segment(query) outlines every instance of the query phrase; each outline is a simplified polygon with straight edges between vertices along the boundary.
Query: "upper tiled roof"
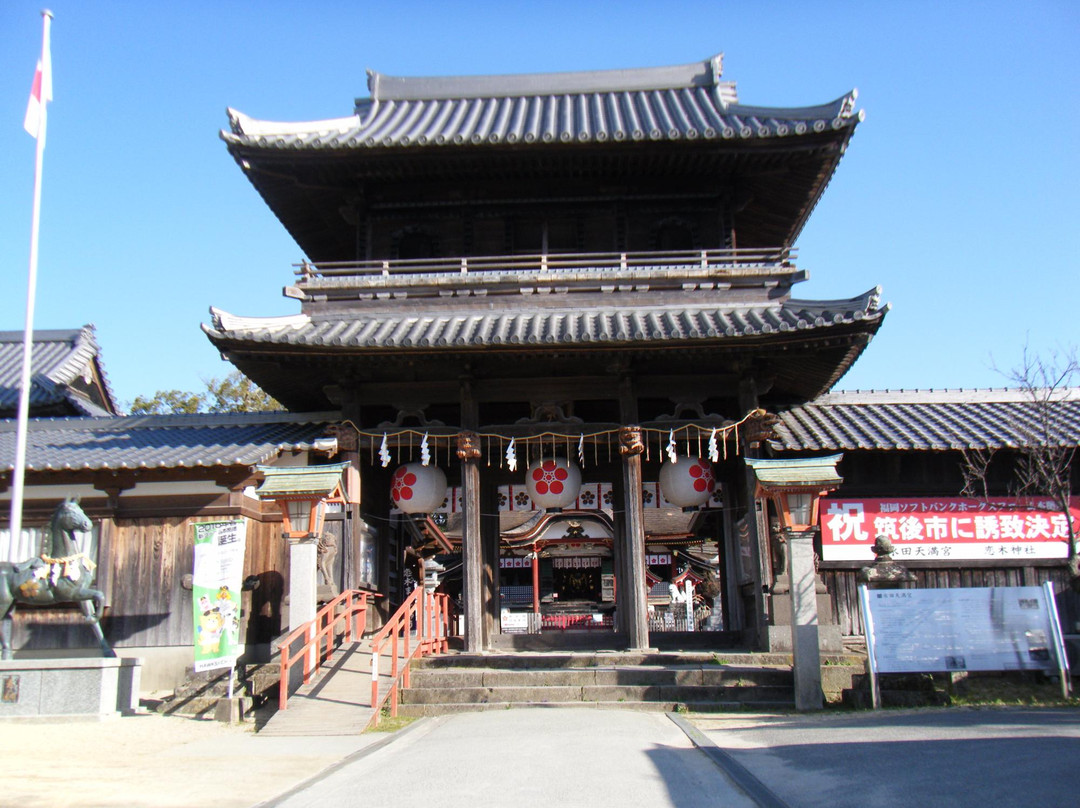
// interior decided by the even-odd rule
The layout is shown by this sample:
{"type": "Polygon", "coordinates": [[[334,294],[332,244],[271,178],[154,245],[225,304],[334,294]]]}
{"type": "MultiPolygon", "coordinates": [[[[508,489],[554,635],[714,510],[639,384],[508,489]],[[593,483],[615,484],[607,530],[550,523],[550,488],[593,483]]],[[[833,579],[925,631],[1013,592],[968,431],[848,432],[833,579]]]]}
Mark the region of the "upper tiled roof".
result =
{"type": "Polygon", "coordinates": [[[305,314],[273,318],[244,318],[211,308],[213,323],[202,328],[216,345],[243,343],[368,350],[435,349],[476,349],[494,346],[537,345],[621,346],[682,341],[705,343],[721,339],[804,332],[863,322],[874,332],[889,307],[878,305],[880,290],[875,288],[853,299],[833,301],[788,300],[755,304],[714,300],[665,302],[650,300],[647,296],[611,297],[604,306],[546,299],[527,307],[416,309],[383,305],[356,312],[343,312],[317,319],[305,314]]]}
{"type": "MultiPolygon", "coordinates": [[[[100,362],[99,347],[95,338],[94,326],[86,325],[79,329],[53,330],[38,330],[33,333],[31,353],[31,384],[30,409],[32,414],[37,413],[106,416],[116,414],[117,407],[100,362]]],[[[2,331],[0,335],[0,413],[14,415],[17,410],[22,373],[24,335],[22,331],[2,331]]]]}
{"type": "Polygon", "coordinates": [[[261,122],[229,109],[231,131],[221,135],[229,145],[285,149],[320,150],[529,143],[566,144],[593,142],[781,138],[853,128],[862,115],[854,111],[855,91],[822,106],[793,108],[750,107],[738,104],[734,82],[720,81],[721,57],[676,67],[506,76],[403,78],[369,72],[370,97],[357,100],[355,116],[303,123],[261,122]]]}
{"type": "MultiPolygon", "coordinates": [[[[233,415],[185,415],[82,418],[31,419],[28,430],[27,467],[30,471],[159,469],[254,465],[272,460],[281,449],[305,449],[323,433],[327,424],[340,419],[339,413],[294,414],[276,412],[233,415]]],[[[0,421],[0,470],[11,471],[15,454],[16,425],[13,420],[0,421]]]]}
{"type": "MultiPolygon", "coordinates": [[[[1032,435],[1038,433],[1034,420],[1039,408],[1034,407],[1029,394],[1019,389],[993,390],[887,391],[858,391],[829,393],[806,404],[781,413],[773,448],[780,451],[893,450],[900,449],[933,450],[996,448],[1013,448],[1030,444],[1032,435]]],[[[1064,388],[1054,394],[1056,431],[1063,445],[1080,445],[1080,388],[1064,388]]]]}

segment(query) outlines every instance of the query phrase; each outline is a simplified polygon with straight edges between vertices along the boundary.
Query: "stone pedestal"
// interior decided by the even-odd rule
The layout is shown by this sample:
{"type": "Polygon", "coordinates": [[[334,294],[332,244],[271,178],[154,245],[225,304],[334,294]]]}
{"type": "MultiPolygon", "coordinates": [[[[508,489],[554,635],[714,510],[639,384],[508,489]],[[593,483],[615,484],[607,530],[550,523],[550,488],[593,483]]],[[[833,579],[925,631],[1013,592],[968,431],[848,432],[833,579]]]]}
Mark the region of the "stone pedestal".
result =
{"type": "Polygon", "coordinates": [[[142,660],[133,658],[55,658],[51,659],[24,659],[0,661],[0,719],[11,718],[78,716],[102,718],[133,714],[137,711],[142,660]]]}
{"type": "Polygon", "coordinates": [[[317,543],[314,539],[290,540],[289,626],[290,632],[314,619],[317,611],[317,543]]]}
{"type": "Polygon", "coordinates": [[[817,578],[815,569],[812,532],[808,531],[801,535],[791,534],[788,539],[789,551],[788,573],[791,581],[790,601],[792,622],[791,631],[796,710],[820,710],[823,706],[820,661],[817,578]]]}

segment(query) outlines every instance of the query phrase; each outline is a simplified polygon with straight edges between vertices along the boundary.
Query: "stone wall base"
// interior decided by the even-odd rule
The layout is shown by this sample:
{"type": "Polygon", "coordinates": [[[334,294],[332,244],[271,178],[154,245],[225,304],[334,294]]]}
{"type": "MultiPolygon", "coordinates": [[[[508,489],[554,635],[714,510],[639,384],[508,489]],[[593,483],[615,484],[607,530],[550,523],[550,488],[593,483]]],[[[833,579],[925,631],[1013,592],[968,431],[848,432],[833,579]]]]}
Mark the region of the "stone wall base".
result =
{"type": "Polygon", "coordinates": [[[129,658],[81,658],[55,659],[25,659],[0,661],[0,719],[42,717],[76,717],[100,718],[134,714],[138,707],[142,660],[129,658]]]}

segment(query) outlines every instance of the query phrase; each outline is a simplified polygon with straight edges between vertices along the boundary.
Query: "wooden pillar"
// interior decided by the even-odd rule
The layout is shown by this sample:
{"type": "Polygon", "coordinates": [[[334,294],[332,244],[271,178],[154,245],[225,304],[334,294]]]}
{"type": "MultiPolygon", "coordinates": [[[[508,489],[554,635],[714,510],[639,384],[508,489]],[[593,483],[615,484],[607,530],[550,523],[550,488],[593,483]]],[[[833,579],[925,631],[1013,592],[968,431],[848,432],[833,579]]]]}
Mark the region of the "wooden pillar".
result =
{"type": "MultiPolygon", "coordinates": [[[[771,581],[771,568],[768,563],[768,549],[766,545],[768,534],[767,506],[764,501],[759,501],[755,495],[756,477],[752,469],[744,464],[740,492],[744,498],[751,545],[754,562],[752,566],[754,615],[746,615],[748,629],[754,632],[754,645],[769,651],[767,610],[764,591],[767,581],[771,581]]],[[[751,378],[745,376],[739,383],[739,407],[744,414],[758,408],[759,402],[757,383],[751,378]]],[[[750,457],[759,456],[759,450],[744,438],[744,455],[750,457]]]]}
{"type": "Polygon", "coordinates": [[[540,565],[539,550],[538,546],[533,545],[532,570],[533,600],[533,610],[534,614],[540,615],[540,565]]]}
{"type": "Polygon", "coordinates": [[[482,580],[481,601],[483,613],[482,639],[484,651],[493,648],[494,636],[501,632],[500,607],[500,579],[501,571],[499,565],[500,547],[499,520],[497,512],[496,492],[493,486],[482,487],[482,492],[480,498],[481,572],[482,580]]]}
{"type": "Polygon", "coordinates": [[[482,547],[480,497],[480,481],[479,462],[481,454],[476,433],[463,432],[458,435],[457,455],[461,462],[461,476],[463,491],[463,532],[462,537],[463,553],[464,648],[467,653],[478,653],[483,650],[482,547]]]}
{"type": "Polygon", "coordinates": [[[645,566],[645,547],[641,460],[644,449],[641,430],[636,427],[623,427],[620,431],[620,452],[623,462],[622,467],[624,510],[623,532],[624,566],[630,578],[622,588],[623,621],[628,639],[629,650],[642,650],[648,648],[649,644],[645,566]]]}

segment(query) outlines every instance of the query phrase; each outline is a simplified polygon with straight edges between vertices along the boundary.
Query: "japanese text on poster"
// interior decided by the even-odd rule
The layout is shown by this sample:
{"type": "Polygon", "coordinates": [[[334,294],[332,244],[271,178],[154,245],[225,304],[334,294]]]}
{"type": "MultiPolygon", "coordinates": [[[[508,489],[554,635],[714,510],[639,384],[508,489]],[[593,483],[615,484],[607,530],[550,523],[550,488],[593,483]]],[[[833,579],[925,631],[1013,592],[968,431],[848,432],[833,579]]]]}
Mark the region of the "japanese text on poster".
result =
{"type": "Polygon", "coordinates": [[[232,667],[244,648],[239,641],[240,597],[245,549],[245,521],[232,521],[194,523],[194,557],[193,582],[195,671],[232,667]]]}
{"type": "MultiPolygon", "coordinates": [[[[958,498],[919,499],[864,499],[828,498],[822,501],[820,515],[823,561],[857,560],[874,561],[872,547],[876,536],[885,536],[893,542],[895,560],[969,560],[973,559],[1014,560],[1064,558],[1068,556],[1069,519],[1048,500],[1021,498],[970,499],[958,498]]],[[[1073,497],[1070,513],[1074,529],[1080,531],[1080,499],[1073,497]]]]}

